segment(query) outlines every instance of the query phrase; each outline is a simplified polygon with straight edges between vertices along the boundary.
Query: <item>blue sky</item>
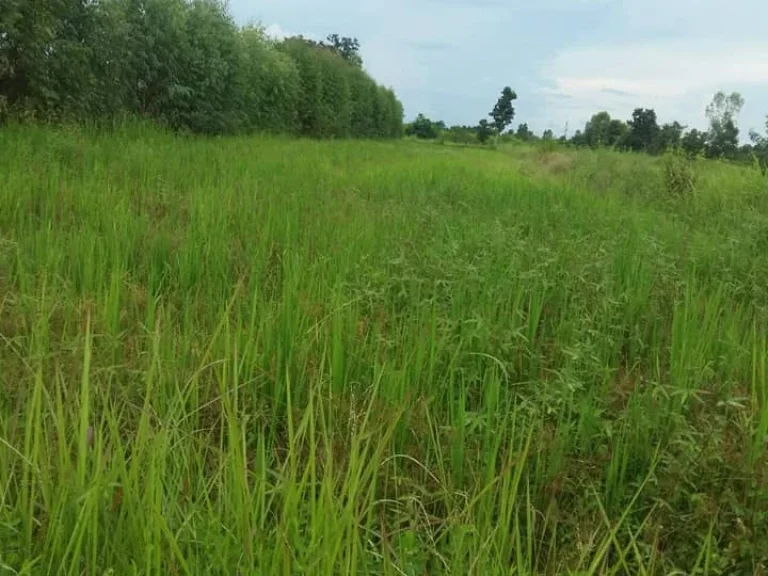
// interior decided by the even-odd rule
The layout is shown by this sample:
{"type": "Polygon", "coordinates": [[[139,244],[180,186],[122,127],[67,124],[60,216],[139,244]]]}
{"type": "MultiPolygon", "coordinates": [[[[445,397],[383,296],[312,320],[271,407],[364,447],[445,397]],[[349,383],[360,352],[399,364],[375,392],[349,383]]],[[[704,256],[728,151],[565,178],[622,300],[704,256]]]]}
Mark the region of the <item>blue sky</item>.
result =
{"type": "Polygon", "coordinates": [[[744,137],[751,127],[763,132],[768,108],[768,2],[761,0],[541,0],[526,2],[505,0],[230,0],[230,11],[239,23],[260,22],[275,36],[301,34],[320,39],[333,32],[359,38],[366,68],[380,83],[393,87],[404,104],[407,120],[421,112],[451,124],[475,124],[490,111],[502,87],[509,84],[518,94],[516,123],[525,122],[538,133],[548,128],[561,135],[568,122],[570,133],[583,125],[595,111],[607,110],[612,116],[627,119],[635,107],[655,108],[661,122],[677,120],[691,127],[706,127],[704,108],[717,90],[740,91],[747,101],[739,122],[744,137]]]}

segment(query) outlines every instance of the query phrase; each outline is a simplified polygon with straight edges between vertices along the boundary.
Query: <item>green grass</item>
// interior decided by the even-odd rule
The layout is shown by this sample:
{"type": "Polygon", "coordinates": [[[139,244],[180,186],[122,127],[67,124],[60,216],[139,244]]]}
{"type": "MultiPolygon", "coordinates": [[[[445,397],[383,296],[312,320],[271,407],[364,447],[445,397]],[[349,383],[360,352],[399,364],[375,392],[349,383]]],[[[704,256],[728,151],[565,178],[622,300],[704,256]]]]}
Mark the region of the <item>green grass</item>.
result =
{"type": "Polygon", "coordinates": [[[260,138],[190,139],[134,126],[110,133],[5,127],[0,138],[0,574],[274,574],[763,574],[768,557],[768,188],[758,172],[716,164],[697,164],[697,194],[681,199],[665,194],[662,161],[605,152],[544,152],[529,148],[482,150],[403,143],[318,142],[260,138]]]}

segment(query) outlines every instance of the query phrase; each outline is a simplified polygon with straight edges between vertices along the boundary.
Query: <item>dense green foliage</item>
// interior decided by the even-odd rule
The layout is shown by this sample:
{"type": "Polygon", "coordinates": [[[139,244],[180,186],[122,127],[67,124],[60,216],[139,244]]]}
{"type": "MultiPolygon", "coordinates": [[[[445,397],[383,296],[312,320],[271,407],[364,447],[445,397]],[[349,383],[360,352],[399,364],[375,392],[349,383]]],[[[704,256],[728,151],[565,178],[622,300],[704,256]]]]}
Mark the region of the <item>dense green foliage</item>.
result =
{"type": "MultiPolygon", "coordinates": [[[[768,193],[760,171],[707,161],[667,165],[661,158],[603,150],[554,150],[526,145],[486,150],[386,142],[325,142],[257,137],[194,139],[133,127],[111,134],[10,127],[0,132],[0,520],[0,572],[31,574],[615,574],[762,574],[766,570],[768,521],[768,193]]],[[[304,116],[311,121],[325,129],[327,118],[304,116]]],[[[291,83],[308,79],[294,69],[291,83]]]]}
{"type": "Polygon", "coordinates": [[[502,134],[507,127],[511,124],[515,114],[515,109],[512,102],[517,99],[517,94],[509,87],[505,87],[502,92],[493,109],[489,115],[493,120],[493,126],[498,134],[502,134]]]}
{"type": "Polygon", "coordinates": [[[172,128],[211,134],[257,131],[283,132],[318,137],[400,137],[403,108],[392,91],[378,86],[363,70],[356,40],[330,35],[330,45],[293,37],[277,44],[255,27],[238,28],[219,0],[9,0],[0,13],[0,120],[14,115],[57,121],[108,121],[127,114],[149,118],[172,128]]]}
{"type": "Polygon", "coordinates": [[[405,125],[404,132],[406,136],[411,136],[420,139],[436,139],[446,128],[445,123],[441,121],[434,122],[420,112],[413,121],[405,125]]]}

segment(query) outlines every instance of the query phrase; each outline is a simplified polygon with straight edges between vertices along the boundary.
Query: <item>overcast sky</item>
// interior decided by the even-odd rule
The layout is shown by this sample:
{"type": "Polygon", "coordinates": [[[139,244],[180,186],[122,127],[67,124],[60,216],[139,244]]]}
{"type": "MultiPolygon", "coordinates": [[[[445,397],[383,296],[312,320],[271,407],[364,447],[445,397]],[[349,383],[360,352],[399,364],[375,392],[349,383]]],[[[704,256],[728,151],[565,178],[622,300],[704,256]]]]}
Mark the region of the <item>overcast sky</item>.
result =
{"type": "Polygon", "coordinates": [[[763,132],[768,106],[768,4],[765,0],[539,0],[529,1],[499,0],[230,0],[230,11],[239,23],[260,22],[276,35],[302,34],[320,39],[333,32],[360,39],[365,67],[378,82],[394,88],[405,107],[406,120],[421,112],[451,124],[475,124],[488,114],[503,86],[510,85],[518,94],[516,124],[526,121],[537,134],[550,127],[559,136],[568,122],[571,134],[595,112],[606,109],[612,116],[628,120],[634,107],[655,108],[661,122],[676,120],[691,127],[706,127],[704,109],[716,90],[739,91],[747,100],[739,122],[744,136],[751,127],[763,132]]]}

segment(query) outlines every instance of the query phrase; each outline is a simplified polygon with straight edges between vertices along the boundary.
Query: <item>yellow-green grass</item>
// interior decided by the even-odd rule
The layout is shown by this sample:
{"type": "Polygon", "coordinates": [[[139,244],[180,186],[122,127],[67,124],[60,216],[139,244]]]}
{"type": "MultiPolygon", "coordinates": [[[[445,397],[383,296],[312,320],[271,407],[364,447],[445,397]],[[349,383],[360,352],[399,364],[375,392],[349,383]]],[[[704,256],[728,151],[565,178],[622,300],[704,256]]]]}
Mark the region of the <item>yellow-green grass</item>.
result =
{"type": "Polygon", "coordinates": [[[671,574],[763,573],[768,553],[768,186],[758,171],[698,162],[696,194],[677,197],[665,190],[662,160],[611,153],[546,151],[523,147],[482,150],[408,143],[320,142],[270,138],[194,139],[133,125],[109,133],[10,126],[0,133],[0,574],[671,574]]]}

